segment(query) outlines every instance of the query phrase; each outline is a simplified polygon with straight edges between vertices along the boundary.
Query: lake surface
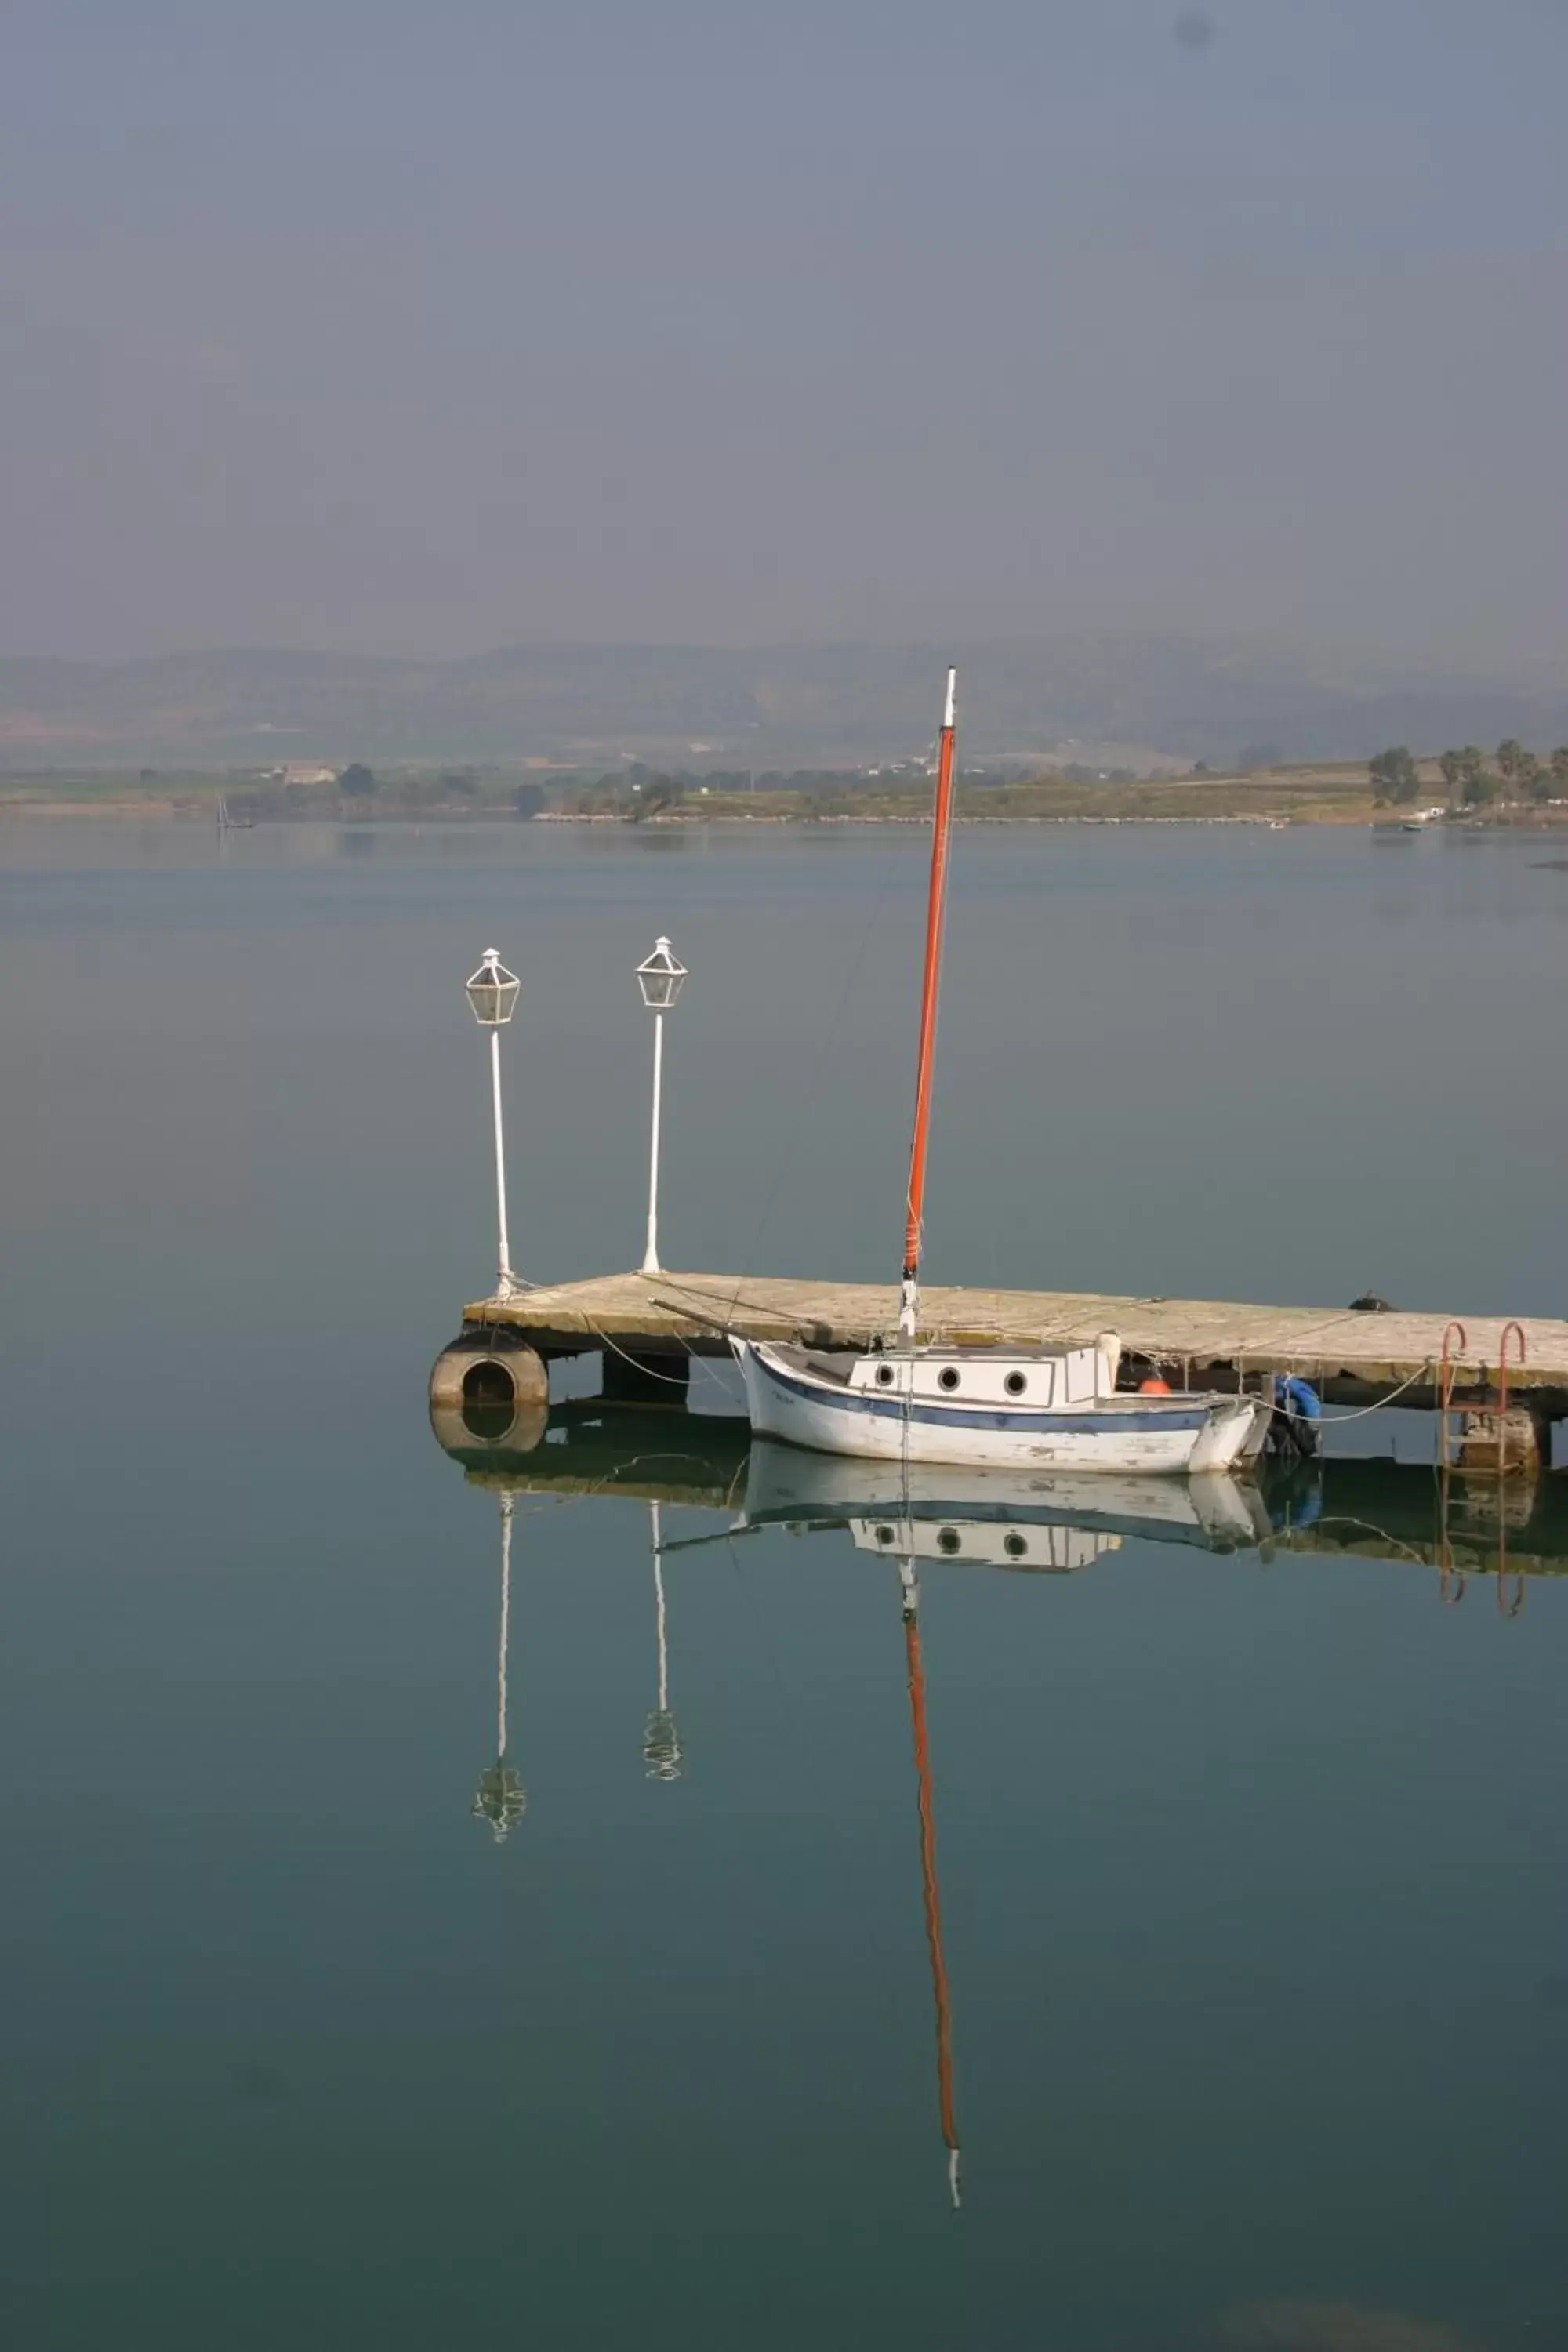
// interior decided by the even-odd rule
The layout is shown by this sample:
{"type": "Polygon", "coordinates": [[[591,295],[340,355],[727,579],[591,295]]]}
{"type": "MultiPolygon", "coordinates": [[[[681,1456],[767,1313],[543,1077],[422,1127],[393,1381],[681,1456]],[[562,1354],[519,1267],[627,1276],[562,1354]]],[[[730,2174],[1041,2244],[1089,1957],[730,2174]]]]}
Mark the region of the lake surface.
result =
{"type": "MultiPolygon", "coordinates": [[[[0,2303],[17,2347],[679,2347],[1507,2352],[1568,2342],[1561,2197],[1568,2067],[1568,1907],[1561,1854],[1568,1587],[1488,1574],[1497,1520],[1475,1513],[1441,1590],[1424,1425],[1347,1424],[1323,1475],[1266,1490],[1263,1531],[1033,1527],[1055,1573],[987,1563],[983,1527],[925,1528],[919,1628],[929,1772],[922,1801],[899,1577],[864,1510],[769,1515],[742,1435],[716,1420],[560,1408],[537,1446],[479,1427],[439,1447],[424,1402],[428,1363],[494,1265],[486,1062],[461,982],[492,944],[525,982],[505,1054],[514,1258],[537,1279],[629,1265],[641,1255],[649,1037],[631,970],[665,930],[693,973],[668,1034],[663,1244],[670,1266],[892,1278],[898,1268],[925,845],[920,834],[257,830],[76,825],[0,830],[0,1099],[5,1103],[0,1751],[7,2236],[0,2303]],[[510,1528],[506,1773],[495,1778],[502,1522],[510,1528]],[[663,1596],[668,1719],[658,1715],[658,1574],[663,1596]]],[[[1339,1303],[1371,1286],[1403,1306],[1568,1315],[1562,1066],[1568,883],[1540,840],[1130,828],[959,835],[927,1240],[932,1278],[1339,1303]]],[[[1556,1491],[1504,1539],[1539,1562],[1561,1516],[1556,1491]]]]}

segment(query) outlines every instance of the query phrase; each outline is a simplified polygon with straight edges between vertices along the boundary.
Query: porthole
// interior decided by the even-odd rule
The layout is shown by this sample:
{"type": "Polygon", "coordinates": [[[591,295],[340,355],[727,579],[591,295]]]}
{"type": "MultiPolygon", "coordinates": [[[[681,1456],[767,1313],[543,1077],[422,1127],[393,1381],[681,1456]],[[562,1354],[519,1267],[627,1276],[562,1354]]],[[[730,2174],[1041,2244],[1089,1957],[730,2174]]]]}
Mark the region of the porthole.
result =
{"type": "Polygon", "coordinates": [[[961,1538],[958,1530],[952,1527],[943,1527],[938,1532],[937,1542],[939,1550],[945,1555],[955,1555],[961,1549],[961,1538]]]}
{"type": "Polygon", "coordinates": [[[1026,1538],[1016,1531],[1009,1531],[1004,1538],[1004,1549],[1008,1559],[1018,1559],[1027,1557],[1027,1546],[1026,1538]]]}
{"type": "Polygon", "coordinates": [[[885,1547],[892,1545],[895,1539],[894,1528],[886,1525],[879,1525],[876,1530],[876,1537],[879,1544],[885,1547]]]}
{"type": "Polygon", "coordinates": [[[1026,1392],[1027,1385],[1026,1376],[1021,1371],[1015,1370],[1008,1373],[1005,1377],[1004,1384],[1005,1391],[1009,1396],[1021,1396],[1026,1392]]]}
{"type": "Polygon", "coordinates": [[[957,1390],[960,1384],[960,1373],[955,1367],[949,1365],[942,1369],[938,1375],[938,1384],[942,1390],[950,1392],[957,1390]]]}
{"type": "Polygon", "coordinates": [[[877,1367],[876,1379],[878,1384],[884,1387],[891,1385],[894,1377],[892,1365],[883,1362],[877,1367]]]}

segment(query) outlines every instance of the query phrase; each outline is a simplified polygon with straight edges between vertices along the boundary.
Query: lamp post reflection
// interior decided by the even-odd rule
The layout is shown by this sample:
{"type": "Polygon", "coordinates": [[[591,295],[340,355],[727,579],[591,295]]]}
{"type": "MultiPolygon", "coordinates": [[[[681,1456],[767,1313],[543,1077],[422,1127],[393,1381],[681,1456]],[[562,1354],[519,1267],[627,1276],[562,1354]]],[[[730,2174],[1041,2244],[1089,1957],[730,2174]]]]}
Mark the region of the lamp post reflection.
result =
{"type": "Polygon", "coordinates": [[[496,1761],[481,1773],[471,1809],[473,1816],[489,1821],[496,1843],[502,1843],[526,1811],[527,1798],[520,1775],[508,1762],[508,1655],[510,1634],[510,1591],[511,1534],[514,1496],[508,1491],[500,1495],[501,1545],[501,1579],[498,1666],[498,1727],[496,1761]]]}
{"type": "Polygon", "coordinates": [[[669,1706],[667,1611],[663,1577],[662,1538],[659,1502],[649,1500],[656,1611],[656,1632],[658,1671],[656,1709],[647,1717],[643,1750],[647,1779],[668,1781],[681,1777],[682,1754],[677,1724],[669,1706]]]}

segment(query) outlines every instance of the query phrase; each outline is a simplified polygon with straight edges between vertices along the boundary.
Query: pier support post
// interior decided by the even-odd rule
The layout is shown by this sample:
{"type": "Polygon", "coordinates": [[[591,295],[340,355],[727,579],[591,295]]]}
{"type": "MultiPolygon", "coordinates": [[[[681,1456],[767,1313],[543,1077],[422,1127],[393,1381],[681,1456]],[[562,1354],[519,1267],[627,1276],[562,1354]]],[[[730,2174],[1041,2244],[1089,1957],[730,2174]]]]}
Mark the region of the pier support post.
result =
{"type": "MultiPolygon", "coordinates": [[[[1484,1410],[1465,1412],[1458,1466],[1461,1474],[1475,1477],[1521,1475],[1533,1478],[1542,1465],[1540,1433],[1536,1416],[1525,1407],[1510,1406],[1504,1414],[1484,1410]]],[[[1546,1458],[1550,1462],[1550,1431],[1548,1423],[1546,1458]]]]}
{"type": "Polygon", "coordinates": [[[673,1407],[684,1405],[689,1378],[690,1360],[685,1351],[639,1353],[631,1349],[605,1347],[602,1356],[603,1372],[601,1393],[607,1399],[621,1402],[656,1402],[673,1407]]]}

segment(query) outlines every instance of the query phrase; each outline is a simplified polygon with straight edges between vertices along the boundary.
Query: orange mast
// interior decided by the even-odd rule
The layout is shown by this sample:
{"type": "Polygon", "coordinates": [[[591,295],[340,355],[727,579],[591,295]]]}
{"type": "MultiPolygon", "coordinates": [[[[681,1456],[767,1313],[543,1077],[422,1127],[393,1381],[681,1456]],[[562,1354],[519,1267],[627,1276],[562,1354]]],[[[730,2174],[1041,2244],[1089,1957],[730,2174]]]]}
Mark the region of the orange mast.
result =
{"type": "Polygon", "coordinates": [[[926,1726],[925,1690],[917,1605],[907,1584],[904,1612],[908,1676],[917,1779],[924,1911],[934,1996],[937,2074],[942,2132],[947,2150],[950,2195],[955,2210],[960,2205],[960,2153],[953,2107],[950,1994],[943,1953],[941,1907],[936,1869],[935,1835],[926,1726]]]}
{"type": "Polygon", "coordinates": [[[945,907],[949,844],[951,832],[955,731],[954,713],[956,670],[950,667],[940,744],[934,812],[915,1113],[909,1181],[900,1311],[900,1334],[912,1344],[916,1325],[932,1074],[945,907]]]}

